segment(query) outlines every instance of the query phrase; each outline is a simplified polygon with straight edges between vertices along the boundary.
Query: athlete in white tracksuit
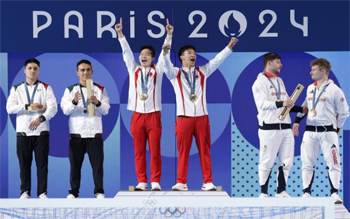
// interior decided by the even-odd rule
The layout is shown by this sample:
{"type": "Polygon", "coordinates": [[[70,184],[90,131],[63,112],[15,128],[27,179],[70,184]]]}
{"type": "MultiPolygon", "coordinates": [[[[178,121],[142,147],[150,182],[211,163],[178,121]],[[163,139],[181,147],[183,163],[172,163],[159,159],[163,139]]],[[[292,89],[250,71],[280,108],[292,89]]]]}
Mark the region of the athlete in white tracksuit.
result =
{"type": "Polygon", "coordinates": [[[293,165],[294,151],[294,139],[291,127],[291,120],[288,114],[284,120],[284,121],[279,120],[278,117],[285,106],[292,107],[291,112],[302,112],[303,108],[301,107],[293,106],[293,101],[290,100],[282,79],[276,75],[280,73],[281,65],[281,57],[275,53],[268,53],[263,56],[264,72],[260,73],[257,78],[252,87],[253,94],[258,113],[259,129],[258,133],[260,142],[259,178],[259,182],[261,187],[261,193],[260,197],[267,197],[268,191],[268,186],[269,178],[278,152],[279,158],[277,181],[277,192],[276,197],[289,197],[288,193],[286,193],[286,184],[291,166],[293,165]]]}
{"type": "Polygon", "coordinates": [[[56,99],[51,86],[38,80],[38,76],[40,72],[40,63],[36,58],[32,58],[25,61],[25,67],[24,71],[26,75],[26,80],[23,82],[11,88],[10,94],[7,101],[6,109],[9,114],[16,114],[16,125],[17,139],[16,150],[19,162],[20,172],[20,178],[21,198],[29,198],[31,194],[31,168],[34,151],[37,170],[38,185],[37,188],[37,194],[39,198],[46,198],[47,188],[48,163],[49,147],[49,121],[54,117],[57,112],[57,106],[56,99]],[[31,110],[36,107],[40,110],[31,110]]]}
{"type": "MultiPolygon", "coordinates": [[[[309,112],[307,116],[306,127],[301,146],[302,176],[304,193],[303,197],[309,197],[311,194],[311,189],[313,181],[316,162],[319,154],[319,149],[321,148],[328,170],[332,197],[336,203],[343,203],[337,193],[340,185],[341,171],[339,151],[338,135],[349,114],[349,108],[343,92],[332,80],[328,79],[329,72],[331,67],[329,62],[324,59],[317,59],[310,63],[312,68],[310,75],[315,82],[308,86],[306,98],[303,105],[308,106],[309,112]]],[[[299,122],[303,118],[304,114],[297,114],[293,128],[294,135],[298,135],[299,122]]]]}
{"type": "MultiPolygon", "coordinates": [[[[164,72],[162,63],[163,57],[161,54],[157,64],[151,64],[155,59],[155,52],[153,47],[149,45],[142,46],[139,58],[140,63],[136,62],[132,51],[122,31],[122,20],[120,17],[120,22],[115,27],[118,34],[118,38],[123,52],[123,59],[126,65],[129,75],[129,89],[127,109],[134,112],[131,121],[131,133],[133,137],[135,157],[135,168],[138,184],[135,189],[142,191],[148,190],[146,166],[146,144],[148,140],[150,155],[150,165],[151,175],[150,179],[153,192],[161,189],[159,184],[161,177],[161,150],[160,146],[162,129],[161,118],[161,97],[162,81],[164,72]]],[[[173,28],[167,19],[167,36],[164,43],[171,44],[173,28]]]]}
{"type": "Polygon", "coordinates": [[[70,187],[68,199],[79,197],[81,178],[81,170],[85,154],[88,154],[92,169],[94,184],[94,193],[97,198],[104,198],[103,179],[103,164],[104,160],[103,141],[103,133],[102,116],[107,115],[109,112],[110,107],[108,94],[105,88],[94,82],[91,87],[92,96],[88,97],[86,80],[92,78],[93,72],[91,62],[87,60],[82,60],[77,63],[77,74],[79,78],[79,83],[74,84],[66,88],[60,104],[63,113],[69,117],[69,131],[70,135],[69,146],[70,176],[70,187]],[[90,117],[87,110],[88,106],[88,103],[93,103],[95,115],[90,117]]]}

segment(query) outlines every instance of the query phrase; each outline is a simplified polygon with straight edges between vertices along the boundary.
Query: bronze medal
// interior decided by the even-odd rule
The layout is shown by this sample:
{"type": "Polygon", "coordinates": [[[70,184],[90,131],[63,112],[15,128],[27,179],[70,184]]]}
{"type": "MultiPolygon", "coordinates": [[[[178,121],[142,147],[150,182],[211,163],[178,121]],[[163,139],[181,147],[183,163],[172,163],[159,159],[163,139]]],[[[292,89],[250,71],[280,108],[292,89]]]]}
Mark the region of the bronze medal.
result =
{"type": "Polygon", "coordinates": [[[311,109],[310,112],[311,116],[316,116],[317,112],[315,109],[311,109]]]}

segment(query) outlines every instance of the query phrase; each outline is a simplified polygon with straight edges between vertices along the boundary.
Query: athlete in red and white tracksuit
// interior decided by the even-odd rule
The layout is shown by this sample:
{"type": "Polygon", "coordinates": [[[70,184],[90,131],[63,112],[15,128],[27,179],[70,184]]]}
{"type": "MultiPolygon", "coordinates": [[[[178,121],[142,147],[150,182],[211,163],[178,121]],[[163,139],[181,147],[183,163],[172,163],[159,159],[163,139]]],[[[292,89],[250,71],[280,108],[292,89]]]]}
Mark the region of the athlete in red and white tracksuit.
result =
{"type": "MultiPolygon", "coordinates": [[[[118,38],[122,48],[123,58],[129,74],[129,89],[127,109],[134,112],[131,121],[131,133],[133,137],[135,157],[135,170],[139,184],[135,190],[148,190],[147,182],[148,182],[146,170],[146,144],[148,139],[150,154],[150,163],[152,190],[161,190],[159,184],[161,177],[161,154],[160,147],[162,126],[161,123],[161,95],[162,81],[164,72],[162,63],[163,61],[163,56],[160,56],[157,64],[151,64],[154,60],[154,48],[148,45],[141,47],[140,58],[139,56],[140,65],[135,60],[132,51],[125,37],[122,32],[122,19],[115,27],[118,34],[118,38]],[[148,95],[146,99],[141,99],[144,94],[148,95]]],[[[173,30],[169,22],[166,27],[167,31],[167,36],[164,42],[170,44],[173,30]]]]}
{"type": "MultiPolygon", "coordinates": [[[[268,191],[268,185],[269,179],[277,154],[279,154],[279,159],[277,181],[277,197],[289,197],[285,190],[289,172],[293,164],[294,154],[294,139],[291,127],[291,119],[288,113],[283,122],[277,118],[285,106],[292,106],[293,102],[289,98],[283,80],[278,75],[282,66],[281,61],[281,57],[275,53],[268,53],[263,56],[263,59],[265,70],[258,75],[252,87],[254,99],[258,112],[257,118],[259,123],[259,129],[258,134],[260,142],[259,173],[259,183],[261,187],[261,193],[260,197],[267,197],[268,191]]],[[[290,112],[303,112],[301,107],[293,106],[290,112]]]]}
{"type": "MultiPolygon", "coordinates": [[[[327,77],[327,79],[323,81],[316,80],[314,84],[309,85],[307,91],[307,95],[303,105],[307,105],[310,111],[307,115],[306,128],[303,138],[301,148],[302,172],[303,189],[305,193],[311,194],[311,189],[313,181],[315,168],[320,147],[327,166],[331,188],[331,194],[337,193],[340,185],[341,171],[338,136],[341,128],[349,115],[349,108],[343,92],[334,82],[327,77]],[[313,103],[318,97],[319,99],[315,108],[313,103]],[[316,110],[316,116],[311,112],[312,108],[316,110]]],[[[296,118],[293,127],[294,134],[298,136],[298,131],[299,123],[305,114],[298,114],[296,118]]],[[[317,73],[311,72],[313,80],[317,73]]]]}
{"type": "Polygon", "coordinates": [[[171,189],[176,190],[187,190],[187,184],[188,162],[193,136],[195,137],[201,164],[201,168],[203,177],[203,190],[214,190],[217,188],[213,185],[210,149],[211,145],[211,138],[206,97],[206,87],[207,79],[232,52],[233,45],[239,40],[232,38],[231,43],[215,56],[216,57],[203,66],[195,67],[196,54],[193,46],[185,46],[180,49],[179,53],[179,57],[182,62],[183,68],[174,67],[171,62],[169,53],[166,54],[164,62],[167,76],[173,85],[176,97],[177,115],[175,130],[177,139],[178,157],[177,184],[171,189]],[[197,99],[193,102],[190,98],[191,94],[196,95],[197,99]],[[193,80],[196,81],[194,85],[193,80]]]}

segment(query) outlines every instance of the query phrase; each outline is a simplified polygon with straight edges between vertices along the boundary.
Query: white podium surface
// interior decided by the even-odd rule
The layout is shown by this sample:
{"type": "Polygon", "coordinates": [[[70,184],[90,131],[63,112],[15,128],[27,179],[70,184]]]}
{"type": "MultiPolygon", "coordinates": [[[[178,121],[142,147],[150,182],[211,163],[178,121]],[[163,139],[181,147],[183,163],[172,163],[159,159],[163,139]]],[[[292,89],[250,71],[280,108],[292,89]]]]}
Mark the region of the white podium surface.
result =
{"type": "Polygon", "coordinates": [[[307,198],[277,198],[271,197],[263,199],[257,198],[232,198],[224,191],[217,192],[211,191],[144,191],[140,192],[134,191],[119,191],[114,198],[96,199],[92,198],[60,199],[51,198],[44,200],[35,198],[31,198],[26,200],[14,199],[0,199],[0,218],[91,218],[231,218],[272,219],[292,219],[307,218],[314,219],[350,218],[348,211],[343,205],[334,205],[333,200],[329,197],[307,198]]]}

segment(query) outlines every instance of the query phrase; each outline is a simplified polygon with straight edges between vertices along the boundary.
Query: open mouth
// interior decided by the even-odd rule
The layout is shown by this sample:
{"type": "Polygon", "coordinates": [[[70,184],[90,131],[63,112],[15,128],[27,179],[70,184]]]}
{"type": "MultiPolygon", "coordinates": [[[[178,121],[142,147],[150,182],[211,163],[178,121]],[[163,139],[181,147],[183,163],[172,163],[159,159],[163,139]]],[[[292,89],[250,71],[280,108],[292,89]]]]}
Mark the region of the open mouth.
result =
{"type": "Polygon", "coordinates": [[[141,62],[143,63],[147,63],[147,60],[146,59],[142,59],[141,62]]]}
{"type": "Polygon", "coordinates": [[[194,62],[195,60],[195,58],[191,58],[190,61],[194,62]]]}

